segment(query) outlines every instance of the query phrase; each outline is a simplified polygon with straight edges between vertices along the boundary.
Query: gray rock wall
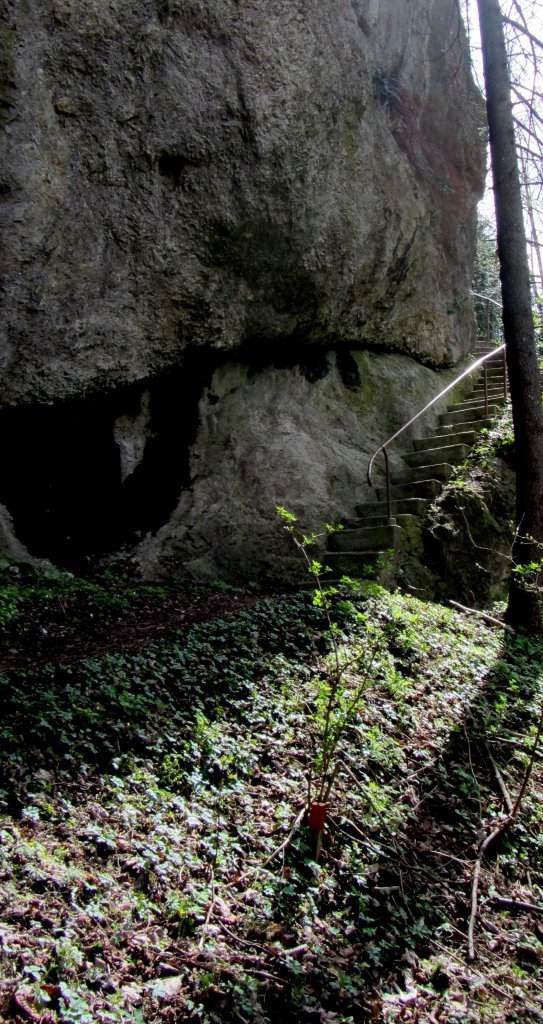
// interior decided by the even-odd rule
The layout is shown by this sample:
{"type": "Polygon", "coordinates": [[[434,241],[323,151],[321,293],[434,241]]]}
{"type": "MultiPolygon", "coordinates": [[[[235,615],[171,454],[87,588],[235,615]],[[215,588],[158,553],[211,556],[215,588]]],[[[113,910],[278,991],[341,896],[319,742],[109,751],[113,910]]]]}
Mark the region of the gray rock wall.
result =
{"type": "MultiPolygon", "coordinates": [[[[226,363],[216,370],[200,404],[200,427],[191,454],[192,480],[166,525],[155,535],[145,538],[138,555],[151,575],[163,565],[183,566],[191,575],[211,579],[219,577],[235,582],[264,579],[276,584],[287,578],[307,578],[305,565],[274,511],[281,504],[298,517],[300,531],[324,532],[325,523],[353,517],[355,503],[372,497],[365,482],[369,456],[418,408],[456,376],[456,372],[437,372],[401,354],[327,352],[318,364],[299,366],[270,366],[255,374],[246,364],[226,363]]],[[[404,468],[399,446],[390,448],[390,467],[404,468]]],[[[383,462],[377,459],[373,484],[384,487],[383,462]]],[[[412,428],[409,437],[422,436],[426,430],[422,421],[412,428]]]]}
{"type": "MultiPolygon", "coordinates": [[[[78,479],[85,506],[85,459],[92,447],[91,408],[114,484],[103,484],[116,508],[117,538],[129,542],[163,524],[170,539],[175,522],[175,551],[194,564],[220,546],[219,564],[241,565],[243,545],[225,527],[214,495],[229,489],[252,532],[267,501],[298,502],[294,481],[321,481],[298,498],[318,514],[350,503],[338,493],[335,479],[354,480],[348,449],[367,450],[373,424],[397,426],[397,394],[375,416],[359,395],[353,412],[349,389],[333,367],[336,350],[386,350],[438,367],[450,366],[467,353],[471,327],[469,300],[475,205],[483,184],[482,104],[469,76],[465,39],[454,0],[48,0],[5,0],[0,22],[1,216],[5,247],[2,263],[3,314],[0,341],[0,404],[29,409],[20,456],[32,450],[32,430],[44,422],[60,451],[52,476],[78,458],[76,445],[62,454],[62,410],[69,431],[83,430],[78,479]],[[131,511],[131,486],[158,447],[177,487],[154,516],[131,511]],[[317,348],[329,366],[326,408],[317,384],[294,368],[317,348]],[[296,454],[277,457],[277,437],[285,439],[301,408],[310,409],[296,454]],[[171,375],[167,401],[184,403],[190,413],[153,418],[152,390],[163,395],[164,374],[171,375]],[[255,445],[242,442],[243,458],[233,455],[238,434],[249,437],[253,428],[246,414],[255,398],[267,427],[254,423],[255,445]],[[156,441],[168,423],[171,444],[156,441]],[[241,366],[250,367],[251,383],[244,382],[241,366]],[[255,502],[244,492],[248,474],[255,502]],[[55,423],[44,411],[53,402],[55,423]],[[181,540],[190,530],[190,552],[181,540]]],[[[10,464],[1,498],[13,514],[16,530],[31,487],[17,493],[16,469],[10,464]]],[[[426,371],[420,371],[412,402],[430,385],[426,371]]],[[[88,469],[94,495],[101,488],[99,468],[88,469]]]]}

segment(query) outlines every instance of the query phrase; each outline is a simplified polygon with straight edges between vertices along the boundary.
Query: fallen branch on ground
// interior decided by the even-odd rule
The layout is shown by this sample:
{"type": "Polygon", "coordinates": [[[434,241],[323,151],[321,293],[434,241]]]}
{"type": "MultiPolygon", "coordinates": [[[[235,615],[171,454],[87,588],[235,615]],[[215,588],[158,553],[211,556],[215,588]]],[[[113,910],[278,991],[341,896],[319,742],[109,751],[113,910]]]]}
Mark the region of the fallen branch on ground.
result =
{"type": "Polygon", "coordinates": [[[465,606],[462,604],[451,599],[448,603],[466,614],[480,617],[489,624],[497,626],[509,632],[514,633],[513,628],[499,619],[483,611],[465,606]]]}
{"type": "Polygon", "coordinates": [[[539,743],[543,729],[543,705],[542,703],[537,730],[532,749],[530,760],[524,774],[519,792],[510,812],[480,844],[478,855],[474,867],[472,882],[471,909],[468,931],[468,958],[471,962],[476,959],[475,942],[475,924],[477,916],[479,882],[483,856],[486,851],[491,845],[509,826],[517,816],[531,776],[539,743]]]}

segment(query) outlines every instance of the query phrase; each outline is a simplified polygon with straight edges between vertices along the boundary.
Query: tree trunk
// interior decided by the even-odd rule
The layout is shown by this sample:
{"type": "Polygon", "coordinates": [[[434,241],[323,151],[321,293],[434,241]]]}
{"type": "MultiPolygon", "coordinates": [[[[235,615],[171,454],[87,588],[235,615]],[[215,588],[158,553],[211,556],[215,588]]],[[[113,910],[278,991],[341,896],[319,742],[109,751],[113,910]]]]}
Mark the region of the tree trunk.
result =
{"type": "MultiPolygon", "coordinates": [[[[531,305],[530,279],[512,110],[509,69],[499,0],[477,0],[480,22],[495,204],[503,307],[504,330],[512,404],[516,459],[516,537],[513,548],[513,564],[520,567],[541,563],[543,552],[543,416],[540,378],[531,305]]],[[[542,572],[527,570],[525,577],[513,570],[510,587],[507,620],[513,626],[540,632],[542,624],[539,589],[542,572]]]]}

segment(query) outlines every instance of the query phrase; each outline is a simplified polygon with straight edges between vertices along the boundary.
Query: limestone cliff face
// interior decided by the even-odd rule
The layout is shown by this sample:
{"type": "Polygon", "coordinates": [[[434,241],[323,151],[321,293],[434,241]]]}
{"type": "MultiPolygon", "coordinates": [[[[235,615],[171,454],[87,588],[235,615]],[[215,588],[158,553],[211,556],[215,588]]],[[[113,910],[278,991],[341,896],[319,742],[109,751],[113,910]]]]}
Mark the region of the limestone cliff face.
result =
{"type": "MultiPolygon", "coordinates": [[[[32,545],[23,508],[33,489],[18,487],[15,461],[28,457],[45,490],[60,495],[65,464],[73,468],[81,491],[108,493],[118,543],[164,527],[174,507],[185,524],[213,499],[197,493],[203,476],[224,494],[224,471],[237,508],[248,509],[240,466],[217,458],[209,426],[211,412],[222,444],[250,430],[243,409],[263,378],[261,401],[275,402],[273,379],[284,372],[295,408],[317,382],[295,368],[316,362],[337,381],[336,410],[316,413],[307,450],[293,458],[293,475],[317,457],[327,496],[317,511],[333,502],[334,455],[317,453],[352,392],[336,369],[335,352],[373,348],[406,355],[435,367],[451,365],[466,353],[470,331],[469,289],[475,205],[482,186],[481,101],[470,80],[465,39],[454,0],[79,0],[5,0],[0,24],[1,214],[4,240],[0,392],[4,429],[16,431],[22,450],[3,466],[4,500],[25,543],[32,545]],[[171,477],[153,512],[148,487],[166,473],[171,477]],[[236,385],[228,393],[229,365],[236,366],[236,385]],[[237,394],[241,404],[235,411],[225,394],[237,394]]],[[[348,443],[364,451],[371,410],[359,404],[348,443]]],[[[291,415],[276,403],[262,454],[291,415]]],[[[271,478],[254,499],[260,510],[268,499],[289,499],[271,478]]],[[[66,511],[60,531],[73,538],[75,527],[66,511]]],[[[393,401],[382,426],[397,425],[393,401]]],[[[227,560],[240,558],[236,544],[227,560]]]]}

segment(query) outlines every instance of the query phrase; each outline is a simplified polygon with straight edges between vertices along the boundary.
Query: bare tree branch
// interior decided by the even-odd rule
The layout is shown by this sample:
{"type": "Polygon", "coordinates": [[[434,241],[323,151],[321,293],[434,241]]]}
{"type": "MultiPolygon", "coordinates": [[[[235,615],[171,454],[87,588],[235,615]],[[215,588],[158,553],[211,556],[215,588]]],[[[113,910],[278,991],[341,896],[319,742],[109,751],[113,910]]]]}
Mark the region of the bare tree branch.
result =
{"type": "Polygon", "coordinates": [[[529,39],[532,44],[542,49],[543,49],[543,43],[529,32],[528,30],[524,28],[518,23],[512,19],[504,17],[504,22],[515,29],[520,32],[529,39]]]}

